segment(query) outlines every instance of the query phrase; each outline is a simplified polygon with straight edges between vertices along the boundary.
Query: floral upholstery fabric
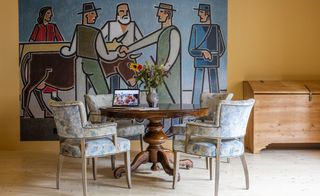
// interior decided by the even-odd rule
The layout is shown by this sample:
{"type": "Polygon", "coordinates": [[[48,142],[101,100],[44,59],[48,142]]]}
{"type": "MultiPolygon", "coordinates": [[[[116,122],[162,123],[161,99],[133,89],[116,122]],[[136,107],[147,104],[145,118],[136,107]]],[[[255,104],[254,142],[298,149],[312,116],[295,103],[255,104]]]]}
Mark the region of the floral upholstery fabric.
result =
{"type": "Polygon", "coordinates": [[[172,126],[172,133],[175,134],[183,134],[185,133],[186,125],[185,123],[196,120],[206,121],[210,121],[216,123],[216,111],[221,100],[231,100],[233,96],[233,93],[208,93],[204,92],[203,94],[202,92],[200,103],[202,107],[207,107],[209,108],[209,112],[208,116],[202,117],[197,118],[188,116],[188,117],[183,119],[183,123],[181,124],[177,124],[172,126]]]}
{"type": "Polygon", "coordinates": [[[183,124],[176,124],[171,127],[172,131],[173,134],[176,135],[184,135],[186,131],[186,123],[181,123],[183,124]]]}
{"type": "Polygon", "coordinates": [[[96,124],[92,124],[86,120],[85,109],[83,103],[78,101],[68,102],[59,102],[51,101],[49,104],[52,109],[54,117],[55,122],[60,140],[60,154],[66,156],[81,158],[82,156],[81,150],[84,150],[85,157],[96,157],[125,152],[130,150],[130,141],[126,139],[122,138],[118,138],[116,132],[116,128],[117,124],[112,122],[106,123],[96,124]],[[85,149],[81,149],[81,142],[84,141],[85,145],[85,149]],[[116,141],[116,146],[112,139],[113,137],[116,141]]]}
{"type": "Polygon", "coordinates": [[[83,96],[85,96],[86,103],[88,107],[90,112],[99,112],[99,108],[104,107],[111,107],[112,105],[113,95],[111,94],[107,94],[91,95],[87,95],[89,94],[83,96]]]}
{"type": "Polygon", "coordinates": [[[251,110],[254,104],[254,99],[248,99],[250,100],[238,101],[220,101],[217,111],[217,120],[218,120],[217,124],[205,122],[206,123],[198,122],[190,122],[186,124],[186,133],[183,135],[175,135],[173,143],[173,147],[174,151],[179,151],[187,153],[192,154],[203,156],[215,157],[217,154],[217,143],[220,139],[221,143],[220,150],[220,157],[228,157],[239,156],[244,153],[244,147],[243,143],[240,139],[245,135],[247,123],[250,115],[251,110]]]}
{"type": "MultiPolygon", "coordinates": [[[[185,136],[181,135],[176,135],[175,138],[173,145],[173,149],[176,151],[184,152],[190,154],[198,155],[200,156],[215,157],[217,148],[216,147],[216,140],[204,138],[198,138],[193,140],[193,139],[189,140],[187,147],[187,149],[185,152],[185,136]]],[[[220,156],[223,157],[230,157],[239,156],[243,154],[244,152],[244,146],[242,142],[240,140],[236,139],[237,140],[223,140],[221,143],[220,152],[220,156]]]]}
{"type": "Polygon", "coordinates": [[[247,125],[253,105],[254,105],[255,101],[254,99],[247,99],[249,100],[235,101],[222,101],[218,108],[219,114],[220,115],[217,115],[218,124],[220,128],[220,135],[222,138],[225,137],[243,137],[245,134],[247,125]]]}
{"type": "Polygon", "coordinates": [[[106,116],[102,116],[100,111],[96,112],[89,112],[89,121],[93,123],[96,123],[107,122],[107,118],[106,116]]]}
{"type": "Polygon", "coordinates": [[[116,134],[116,129],[117,123],[105,123],[97,125],[89,123],[86,119],[85,110],[83,103],[78,101],[68,102],[59,102],[51,101],[49,104],[52,109],[57,130],[59,136],[65,138],[80,138],[97,137],[109,135],[116,134]]]}
{"type": "Polygon", "coordinates": [[[89,120],[93,123],[101,123],[109,121],[116,122],[117,124],[117,135],[121,137],[129,137],[136,136],[144,133],[145,126],[142,124],[133,123],[131,119],[107,119],[107,117],[101,115],[99,108],[112,106],[112,102],[113,96],[112,94],[102,94],[98,95],[85,95],[85,99],[89,109],[89,120]]]}
{"type": "Polygon", "coordinates": [[[174,135],[173,144],[173,149],[174,151],[185,152],[185,137],[186,139],[185,135],[174,135]]]}
{"type": "Polygon", "coordinates": [[[233,96],[233,93],[202,93],[200,103],[202,107],[208,107],[209,109],[209,113],[208,115],[204,117],[200,117],[199,120],[207,120],[216,122],[216,115],[215,115],[220,101],[223,100],[231,100],[233,96]]]}
{"type": "MultiPolygon", "coordinates": [[[[187,147],[187,153],[192,154],[203,156],[215,157],[217,152],[216,144],[207,142],[194,142],[191,140],[187,147]]],[[[244,152],[244,146],[242,142],[238,140],[229,140],[231,141],[226,140],[221,142],[220,152],[220,156],[223,157],[233,157],[242,155],[244,152]]]]}
{"type": "Polygon", "coordinates": [[[113,95],[111,94],[104,94],[94,95],[90,95],[86,94],[88,95],[84,95],[86,102],[87,105],[89,109],[89,121],[93,122],[94,123],[106,122],[107,120],[108,119],[104,116],[101,116],[101,114],[99,108],[104,107],[111,107],[112,105],[113,95]]]}
{"type": "MultiPolygon", "coordinates": [[[[130,149],[130,141],[124,138],[117,137],[117,146],[115,146],[111,138],[107,137],[105,138],[89,140],[86,140],[85,147],[85,157],[102,156],[123,152],[129,151],[130,149]]],[[[62,139],[60,142],[60,154],[67,156],[79,158],[81,157],[80,142],[80,140],[70,139],[62,139]]]]}
{"type": "Polygon", "coordinates": [[[84,132],[83,128],[87,123],[84,106],[82,102],[75,101],[69,102],[60,102],[50,101],[49,104],[53,112],[55,121],[56,127],[58,131],[58,135],[62,137],[71,138],[81,138],[84,136],[84,132]]]}
{"type": "Polygon", "coordinates": [[[117,128],[117,135],[120,137],[129,137],[137,135],[144,134],[145,128],[143,124],[132,123],[132,121],[128,120],[118,120],[116,121],[118,125],[117,128]]]}
{"type": "Polygon", "coordinates": [[[117,123],[107,122],[109,123],[94,124],[88,123],[84,128],[84,137],[88,138],[93,137],[99,137],[108,135],[112,135],[117,133],[117,123]]]}
{"type": "Polygon", "coordinates": [[[239,137],[243,137],[245,135],[247,123],[250,115],[254,102],[253,98],[248,100],[240,101],[221,101],[218,108],[218,113],[217,118],[218,120],[217,124],[211,124],[207,122],[203,123],[199,122],[193,122],[187,123],[187,135],[193,135],[213,137],[219,137],[223,139],[239,137]]]}

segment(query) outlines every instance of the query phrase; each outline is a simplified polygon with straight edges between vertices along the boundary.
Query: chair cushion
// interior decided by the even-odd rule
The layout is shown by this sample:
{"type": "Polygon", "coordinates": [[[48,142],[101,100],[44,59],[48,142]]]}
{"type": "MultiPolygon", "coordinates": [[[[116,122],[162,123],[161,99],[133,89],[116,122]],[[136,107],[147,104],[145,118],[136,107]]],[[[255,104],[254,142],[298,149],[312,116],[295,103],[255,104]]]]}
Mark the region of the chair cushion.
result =
{"type": "MultiPolygon", "coordinates": [[[[86,143],[86,150],[85,155],[86,157],[95,156],[103,156],[116,153],[129,151],[130,149],[130,141],[124,138],[117,137],[117,147],[114,145],[111,138],[108,137],[106,138],[87,140],[86,143]]],[[[81,157],[80,144],[80,140],[70,139],[64,139],[60,141],[60,154],[67,156],[80,158],[81,157]]]]}
{"type": "Polygon", "coordinates": [[[144,133],[145,128],[143,124],[132,123],[131,120],[118,120],[116,121],[117,125],[117,135],[120,137],[130,137],[139,135],[144,133]]]}
{"type": "MultiPolygon", "coordinates": [[[[174,150],[196,155],[214,157],[216,156],[216,147],[215,140],[209,139],[200,139],[190,140],[188,145],[187,148],[187,152],[185,152],[185,136],[181,135],[176,135],[173,144],[173,148],[174,150]]],[[[223,157],[228,157],[239,156],[243,154],[244,152],[244,146],[242,142],[238,140],[234,139],[235,140],[223,140],[221,143],[221,151],[220,156],[223,157]]]]}

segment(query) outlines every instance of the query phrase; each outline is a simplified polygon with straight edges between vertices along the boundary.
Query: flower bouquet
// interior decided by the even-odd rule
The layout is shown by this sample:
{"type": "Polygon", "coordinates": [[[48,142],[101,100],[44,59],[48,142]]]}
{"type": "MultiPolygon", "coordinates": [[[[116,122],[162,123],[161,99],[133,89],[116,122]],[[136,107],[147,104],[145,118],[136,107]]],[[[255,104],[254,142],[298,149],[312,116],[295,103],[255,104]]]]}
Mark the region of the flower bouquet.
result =
{"type": "Polygon", "coordinates": [[[159,100],[159,97],[156,91],[157,87],[158,87],[164,83],[165,77],[168,77],[169,72],[167,71],[163,65],[158,66],[154,64],[150,64],[147,62],[143,65],[135,63],[131,63],[130,65],[130,69],[136,72],[136,76],[135,78],[138,83],[140,80],[141,84],[140,85],[144,84],[144,87],[147,91],[147,103],[148,101],[150,107],[156,107],[159,100]]]}

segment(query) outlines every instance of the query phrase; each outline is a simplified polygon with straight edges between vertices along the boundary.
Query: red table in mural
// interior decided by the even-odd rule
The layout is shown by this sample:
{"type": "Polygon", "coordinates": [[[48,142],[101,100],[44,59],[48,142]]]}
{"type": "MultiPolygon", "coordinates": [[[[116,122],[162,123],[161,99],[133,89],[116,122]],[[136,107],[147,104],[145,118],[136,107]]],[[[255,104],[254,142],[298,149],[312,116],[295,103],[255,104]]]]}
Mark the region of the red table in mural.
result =
{"type": "MultiPolygon", "coordinates": [[[[165,143],[168,139],[167,135],[163,131],[163,126],[161,122],[162,118],[173,118],[182,117],[186,115],[198,116],[199,117],[208,115],[208,108],[204,108],[199,105],[189,104],[159,104],[159,108],[155,109],[153,108],[112,108],[100,108],[101,114],[109,117],[122,118],[134,118],[147,119],[150,121],[147,127],[147,132],[143,138],[145,142],[149,144],[148,148],[144,151],[138,153],[131,164],[131,171],[136,170],[140,165],[148,162],[152,163],[151,170],[155,171],[159,170],[159,166],[156,164],[160,163],[167,174],[173,175],[173,168],[169,164],[172,158],[172,151],[164,148],[161,144],[165,143]]],[[[119,179],[124,172],[125,174],[125,167],[119,167],[114,172],[114,176],[119,179]]],[[[184,164],[192,164],[191,160],[186,160],[184,164]]]]}

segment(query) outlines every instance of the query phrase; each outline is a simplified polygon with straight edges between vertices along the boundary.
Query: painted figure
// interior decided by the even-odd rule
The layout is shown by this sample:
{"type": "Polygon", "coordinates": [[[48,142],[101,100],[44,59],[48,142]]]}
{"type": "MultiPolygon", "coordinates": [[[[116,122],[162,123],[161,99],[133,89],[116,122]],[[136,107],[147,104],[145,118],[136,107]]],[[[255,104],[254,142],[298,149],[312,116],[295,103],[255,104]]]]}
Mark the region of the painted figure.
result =
{"type": "Polygon", "coordinates": [[[225,46],[223,37],[221,31],[220,26],[216,24],[211,24],[211,10],[209,4],[199,4],[199,8],[193,8],[198,11],[198,15],[200,19],[200,24],[195,24],[192,26],[189,44],[189,52],[192,57],[194,57],[194,68],[195,66],[194,81],[192,103],[196,104],[200,104],[200,97],[203,90],[204,79],[205,69],[207,69],[208,73],[209,88],[210,92],[216,93],[220,91],[219,86],[218,68],[220,67],[220,57],[224,54],[225,50],[225,46]]]}
{"type": "Polygon", "coordinates": [[[52,7],[48,6],[44,7],[42,7],[39,12],[39,17],[38,15],[37,22],[38,22],[34,27],[33,31],[29,39],[29,42],[35,42],[44,41],[42,42],[51,41],[62,41],[64,40],[56,24],[52,23],[50,23],[53,16],[53,12],[52,7]]]}
{"type": "MultiPolygon", "coordinates": [[[[67,56],[75,55],[82,58],[82,69],[86,76],[89,80],[93,87],[96,94],[105,94],[109,92],[109,87],[108,87],[103,74],[102,67],[100,63],[100,59],[108,61],[114,60],[118,58],[118,56],[124,57],[126,55],[118,53],[119,49],[124,50],[122,46],[118,47],[116,51],[112,52],[108,51],[105,45],[101,30],[96,28],[90,25],[95,24],[96,19],[98,16],[97,10],[99,10],[102,8],[96,8],[93,2],[88,3],[83,3],[83,12],[77,13],[82,15],[82,23],[76,26],[72,41],[70,47],[63,47],[61,50],[62,55],[67,56]]],[[[76,80],[78,85],[84,86],[87,83],[79,82],[84,79],[78,77],[76,80]]],[[[80,92],[76,92],[77,98],[79,97],[80,92]]],[[[86,91],[81,93],[87,93],[86,91]]]]}
{"type": "MultiPolygon", "coordinates": [[[[41,8],[37,19],[37,23],[34,27],[31,35],[29,39],[29,42],[47,42],[60,41],[64,41],[63,37],[61,34],[57,25],[53,23],[50,23],[52,19],[53,15],[53,11],[52,7],[48,6],[41,8]]],[[[40,83],[37,88],[43,92],[44,93],[50,93],[51,95],[51,99],[57,100],[57,101],[61,100],[58,95],[58,90],[43,83],[40,83]]]]}
{"type": "MultiPolygon", "coordinates": [[[[131,20],[131,16],[129,6],[127,3],[121,3],[117,5],[116,18],[115,20],[111,21],[107,21],[102,30],[103,37],[105,38],[107,42],[117,42],[117,39],[121,39],[121,44],[128,46],[129,45],[142,38],[142,34],[139,28],[135,22],[131,20]]],[[[111,91],[112,93],[114,89],[120,88],[120,79],[119,75],[113,75],[110,79],[110,84],[111,91]]]]}
{"type": "Polygon", "coordinates": [[[164,84],[157,89],[158,91],[160,103],[180,103],[182,94],[181,81],[181,38],[180,33],[177,27],[172,24],[173,12],[176,11],[171,4],[160,3],[159,6],[154,7],[158,9],[157,12],[158,21],[161,25],[161,28],[151,33],[133,44],[128,46],[129,50],[127,51],[130,53],[149,46],[155,44],[156,44],[156,59],[154,63],[158,65],[165,65],[166,70],[171,73],[168,78],[165,78],[164,84]]]}

